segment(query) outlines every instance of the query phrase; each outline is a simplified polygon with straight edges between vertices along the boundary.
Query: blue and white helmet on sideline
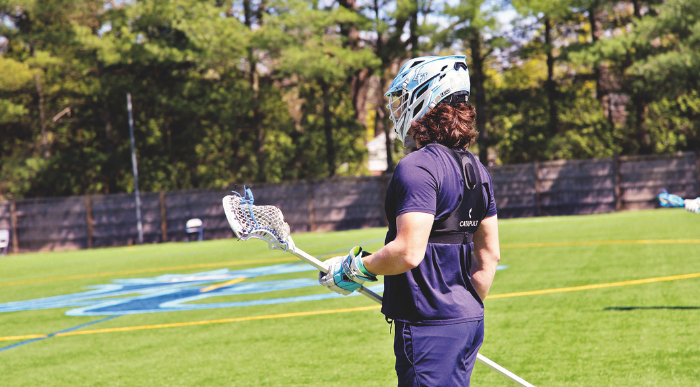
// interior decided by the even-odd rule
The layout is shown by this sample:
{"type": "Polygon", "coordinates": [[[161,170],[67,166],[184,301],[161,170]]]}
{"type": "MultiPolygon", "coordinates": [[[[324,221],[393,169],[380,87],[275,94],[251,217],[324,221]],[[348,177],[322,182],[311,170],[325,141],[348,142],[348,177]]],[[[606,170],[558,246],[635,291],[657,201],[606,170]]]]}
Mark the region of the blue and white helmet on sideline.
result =
{"type": "Polygon", "coordinates": [[[470,81],[468,67],[466,63],[466,56],[457,55],[453,56],[430,56],[414,58],[405,63],[385,94],[389,99],[388,107],[397,137],[406,145],[405,139],[412,123],[424,116],[426,112],[435,107],[438,103],[452,95],[451,102],[466,102],[470,92],[470,81]],[[459,101],[455,97],[459,96],[459,101]]]}

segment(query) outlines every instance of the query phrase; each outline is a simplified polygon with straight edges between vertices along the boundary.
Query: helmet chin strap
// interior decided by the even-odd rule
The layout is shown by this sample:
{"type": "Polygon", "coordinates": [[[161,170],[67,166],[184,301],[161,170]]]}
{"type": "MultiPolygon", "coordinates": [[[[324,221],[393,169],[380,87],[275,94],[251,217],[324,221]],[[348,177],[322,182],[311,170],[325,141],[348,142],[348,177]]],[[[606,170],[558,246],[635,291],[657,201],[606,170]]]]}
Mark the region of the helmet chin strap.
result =
{"type": "Polygon", "coordinates": [[[448,96],[439,102],[439,104],[445,103],[451,105],[464,104],[468,102],[469,94],[468,92],[458,92],[448,96]]]}
{"type": "Polygon", "coordinates": [[[411,148],[417,148],[418,146],[412,135],[408,134],[407,134],[405,139],[403,140],[403,144],[404,148],[410,149],[411,148]]]}

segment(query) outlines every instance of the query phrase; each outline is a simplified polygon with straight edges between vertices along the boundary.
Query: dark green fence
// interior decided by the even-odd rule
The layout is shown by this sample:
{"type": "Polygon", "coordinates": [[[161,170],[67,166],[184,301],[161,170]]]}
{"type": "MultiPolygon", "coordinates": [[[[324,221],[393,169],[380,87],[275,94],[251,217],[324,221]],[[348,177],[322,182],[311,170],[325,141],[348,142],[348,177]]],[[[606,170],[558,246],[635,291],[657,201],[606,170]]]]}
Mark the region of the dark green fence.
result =
{"type": "MultiPolygon", "coordinates": [[[[700,159],[696,153],[688,152],[672,155],[631,157],[585,160],[568,160],[490,167],[500,218],[601,213],[624,210],[657,208],[656,195],[664,188],[687,199],[699,196],[700,159]]],[[[137,234],[134,198],[132,193],[51,198],[27,199],[12,201],[0,201],[0,229],[9,229],[11,233],[11,252],[73,249],[133,244],[137,239],[137,234]]],[[[386,226],[383,204],[389,176],[370,177],[326,179],[269,184],[251,184],[257,204],[277,205],[282,211],[293,232],[319,231],[386,226]]],[[[203,220],[205,240],[233,237],[224,214],[220,200],[231,191],[223,190],[187,190],[141,194],[145,243],[186,240],[185,221],[195,217],[203,220]]]]}

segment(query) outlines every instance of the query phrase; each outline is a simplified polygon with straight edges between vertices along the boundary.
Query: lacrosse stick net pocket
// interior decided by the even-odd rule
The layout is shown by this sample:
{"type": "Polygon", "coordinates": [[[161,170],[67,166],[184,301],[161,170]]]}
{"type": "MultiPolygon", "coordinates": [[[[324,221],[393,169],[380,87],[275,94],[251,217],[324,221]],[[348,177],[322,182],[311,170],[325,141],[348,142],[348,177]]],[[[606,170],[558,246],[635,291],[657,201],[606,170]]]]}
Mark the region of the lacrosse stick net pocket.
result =
{"type": "Polygon", "coordinates": [[[223,205],[226,216],[231,227],[234,233],[239,239],[244,240],[251,238],[258,238],[266,241],[271,249],[287,250],[294,245],[290,236],[290,229],[288,224],[284,220],[283,214],[279,208],[267,205],[263,206],[259,206],[253,205],[253,198],[252,193],[248,188],[243,196],[234,191],[235,195],[229,195],[223,198],[223,205]]]}

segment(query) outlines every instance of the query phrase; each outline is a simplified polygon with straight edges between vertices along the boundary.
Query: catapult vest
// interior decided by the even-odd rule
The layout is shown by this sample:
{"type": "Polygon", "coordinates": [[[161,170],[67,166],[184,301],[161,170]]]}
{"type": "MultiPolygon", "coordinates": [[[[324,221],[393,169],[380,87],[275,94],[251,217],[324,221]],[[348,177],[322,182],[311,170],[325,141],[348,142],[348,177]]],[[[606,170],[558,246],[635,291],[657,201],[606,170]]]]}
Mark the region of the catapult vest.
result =
{"type": "Polygon", "coordinates": [[[488,187],[484,187],[479,169],[478,162],[470,152],[458,152],[441,144],[433,143],[426,145],[438,147],[450,154],[460,167],[463,184],[463,191],[458,205],[445,220],[434,221],[428,241],[432,243],[451,244],[468,244],[472,242],[474,234],[477,230],[481,222],[485,218],[487,210],[487,203],[490,203],[490,191],[488,187]],[[484,192],[489,196],[485,201],[484,192]]]}

